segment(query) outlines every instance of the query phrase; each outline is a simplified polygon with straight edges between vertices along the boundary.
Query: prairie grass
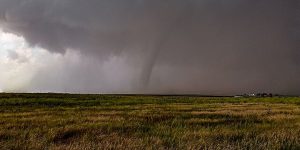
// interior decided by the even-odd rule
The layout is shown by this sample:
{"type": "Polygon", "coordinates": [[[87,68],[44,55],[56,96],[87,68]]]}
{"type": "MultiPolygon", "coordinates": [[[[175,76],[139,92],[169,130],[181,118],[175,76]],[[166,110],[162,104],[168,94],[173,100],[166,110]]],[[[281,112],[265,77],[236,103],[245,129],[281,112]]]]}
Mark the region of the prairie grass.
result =
{"type": "Polygon", "coordinates": [[[254,149],[258,150],[273,149],[300,149],[300,98],[294,97],[252,98],[212,97],[170,96],[112,95],[82,95],[60,94],[0,94],[0,149],[49,149],[53,150],[70,149],[148,149],[242,149],[254,149]]]}

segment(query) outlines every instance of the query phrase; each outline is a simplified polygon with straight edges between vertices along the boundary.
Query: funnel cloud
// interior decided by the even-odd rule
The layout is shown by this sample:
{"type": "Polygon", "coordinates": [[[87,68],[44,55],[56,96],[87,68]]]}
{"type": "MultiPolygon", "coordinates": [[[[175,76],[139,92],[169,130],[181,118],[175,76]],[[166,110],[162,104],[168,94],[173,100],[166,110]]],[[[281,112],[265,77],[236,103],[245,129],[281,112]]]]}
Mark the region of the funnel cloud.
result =
{"type": "MultiPolygon", "coordinates": [[[[300,4],[299,0],[201,0],[76,0],[0,0],[0,29],[4,32],[23,38],[31,49],[41,49],[43,55],[37,54],[36,50],[33,55],[35,64],[30,66],[40,66],[30,72],[31,78],[21,87],[22,91],[46,91],[92,93],[154,93],[177,94],[207,94],[226,95],[253,92],[270,92],[274,93],[300,95],[300,4]]],[[[24,61],[17,60],[22,57],[20,50],[16,52],[9,50],[6,57],[13,62],[23,64],[30,61],[29,55],[24,61]]],[[[21,89],[7,88],[13,92],[21,89]]],[[[2,88],[9,87],[9,82],[2,86],[2,88]]],[[[1,73],[6,71],[4,67],[0,67],[1,73]]],[[[21,76],[26,76],[29,71],[25,71],[21,76]]]]}

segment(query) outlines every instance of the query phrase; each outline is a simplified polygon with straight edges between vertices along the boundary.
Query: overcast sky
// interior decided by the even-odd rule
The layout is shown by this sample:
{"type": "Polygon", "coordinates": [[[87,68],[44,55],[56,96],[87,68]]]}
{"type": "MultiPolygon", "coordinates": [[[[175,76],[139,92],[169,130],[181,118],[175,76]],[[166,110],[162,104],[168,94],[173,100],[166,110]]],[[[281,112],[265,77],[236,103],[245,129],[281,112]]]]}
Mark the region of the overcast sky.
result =
{"type": "Polygon", "coordinates": [[[262,0],[258,1],[250,0],[0,0],[0,91],[9,92],[61,92],[84,93],[154,93],[177,94],[206,94],[226,95],[259,92],[269,92],[283,94],[300,94],[300,0],[262,0]]]}

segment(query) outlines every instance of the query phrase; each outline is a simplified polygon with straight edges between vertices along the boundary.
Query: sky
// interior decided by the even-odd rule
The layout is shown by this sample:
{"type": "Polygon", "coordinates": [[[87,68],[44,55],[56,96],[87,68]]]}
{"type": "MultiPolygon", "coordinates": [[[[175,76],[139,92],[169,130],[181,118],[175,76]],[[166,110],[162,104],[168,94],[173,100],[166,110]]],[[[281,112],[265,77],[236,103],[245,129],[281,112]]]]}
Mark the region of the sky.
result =
{"type": "Polygon", "coordinates": [[[262,0],[258,1],[246,0],[122,0],[0,0],[0,92],[59,92],[82,93],[124,93],[183,94],[226,95],[261,92],[269,92],[283,94],[300,95],[300,2],[296,0],[262,0]]]}

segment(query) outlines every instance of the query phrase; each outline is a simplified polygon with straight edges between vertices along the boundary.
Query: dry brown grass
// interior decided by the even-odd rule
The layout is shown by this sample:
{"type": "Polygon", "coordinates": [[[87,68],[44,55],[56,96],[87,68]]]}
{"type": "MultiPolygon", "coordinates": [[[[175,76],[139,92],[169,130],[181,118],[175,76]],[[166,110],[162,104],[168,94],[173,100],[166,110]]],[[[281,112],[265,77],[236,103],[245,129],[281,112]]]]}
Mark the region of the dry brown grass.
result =
{"type": "Polygon", "coordinates": [[[250,99],[218,98],[184,97],[128,96],[78,95],[58,95],[56,99],[53,95],[40,96],[26,95],[22,97],[15,96],[0,98],[0,149],[77,149],[180,149],[300,149],[300,111],[299,98],[272,98],[250,99]]]}

